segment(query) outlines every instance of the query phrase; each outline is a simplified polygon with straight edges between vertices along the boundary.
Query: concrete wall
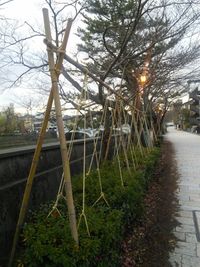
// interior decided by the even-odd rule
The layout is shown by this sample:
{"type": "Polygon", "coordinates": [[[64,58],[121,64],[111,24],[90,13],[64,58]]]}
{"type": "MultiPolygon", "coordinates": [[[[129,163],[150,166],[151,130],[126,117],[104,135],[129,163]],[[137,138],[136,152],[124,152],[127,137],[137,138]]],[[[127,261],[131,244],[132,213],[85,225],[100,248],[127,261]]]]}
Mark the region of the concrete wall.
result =
{"type": "MultiPolygon", "coordinates": [[[[13,235],[18,217],[25,186],[31,163],[34,151],[35,146],[24,147],[4,150],[0,150],[0,249],[0,267],[1,267],[4,261],[7,261],[11,246],[13,235]]],[[[62,174],[61,157],[60,151],[58,142],[52,144],[44,145],[40,158],[39,164],[37,169],[37,173],[35,177],[32,191],[29,205],[29,209],[35,209],[41,204],[51,200],[55,199],[62,174]]],[[[83,145],[83,141],[79,140],[74,141],[70,165],[72,175],[82,172],[83,145]]],[[[89,164],[93,150],[93,140],[87,140],[87,164],[89,164]]]]}

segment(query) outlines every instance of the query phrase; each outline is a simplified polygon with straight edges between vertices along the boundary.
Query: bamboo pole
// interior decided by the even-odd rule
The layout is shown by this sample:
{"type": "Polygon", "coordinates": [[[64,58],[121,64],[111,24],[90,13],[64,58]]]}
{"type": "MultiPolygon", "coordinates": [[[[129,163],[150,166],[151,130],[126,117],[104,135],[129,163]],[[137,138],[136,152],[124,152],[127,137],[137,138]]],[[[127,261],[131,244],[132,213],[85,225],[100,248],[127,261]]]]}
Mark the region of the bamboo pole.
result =
{"type": "Polygon", "coordinates": [[[35,152],[33,157],[31,166],[25,189],[21,206],[19,216],[16,227],[16,229],[13,241],[11,253],[8,266],[11,267],[14,258],[16,247],[18,241],[20,230],[23,224],[26,213],[28,206],[31,191],[34,177],[38,163],[40,154],[42,147],[43,142],[45,135],[48,122],[51,110],[53,99],[53,91],[51,90],[49,97],[42,127],[37,141],[36,148],[35,152]]]}
{"type": "MultiPolygon", "coordinates": [[[[19,215],[17,223],[13,241],[12,248],[8,265],[10,267],[12,266],[13,261],[19,237],[19,234],[23,224],[26,213],[28,207],[31,191],[34,178],[38,164],[41,151],[49,119],[53,101],[53,88],[52,86],[49,96],[45,113],[43,122],[39,136],[37,142],[36,147],[32,161],[31,166],[27,180],[27,181],[23,197],[19,215]]],[[[61,53],[61,57],[60,55],[57,65],[56,63],[57,79],[58,79],[64,56],[64,53],[61,53]]],[[[69,21],[67,26],[66,33],[64,39],[64,45],[66,46],[68,39],[72,23],[72,21],[69,21]]],[[[63,46],[60,47],[63,48],[63,46]]]]}
{"type": "MultiPolygon", "coordinates": [[[[48,48],[47,49],[48,55],[49,67],[51,78],[52,85],[53,89],[53,94],[56,113],[56,117],[60,143],[61,153],[63,168],[65,184],[66,193],[66,197],[68,210],[70,226],[72,236],[77,245],[78,245],[78,235],[76,221],[76,217],[74,204],[72,192],[71,178],[70,167],[67,148],[63,122],[61,108],[58,85],[57,71],[55,67],[54,60],[54,55],[52,50],[48,48]]],[[[48,10],[44,8],[43,11],[44,24],[45,28],[45,32],[48,42],[52,41],[50,26],[48,11],[48,10]]],[[[65,49],[67,40],[67,36],[65,36],[63,42],[62,47],[61,45],[62,59],[65,52],[65,49]]],[[[67,34],[65,31],[65,35],[67,34]]],[[[60,62],[60,60],[57,61],[60,62]]]]}
{"type": "MultiPolygon", "coordinates": [[[[129,161],[127,153],[127,150],[125,146],[123,134],[122,129],[122,125],[121,114],[123,109],[122,104],[121,102],[123,101],[119,100],[119,106],[117,107],[119,116],[118,122],[118,126],[120,129],[120,139],[122,146],[123,151],[126,163],[129,174],[131,175],[131,173],[129,161]]],[[[120,93],[122,96],[122,92],[120,88],[120,93]]]]}

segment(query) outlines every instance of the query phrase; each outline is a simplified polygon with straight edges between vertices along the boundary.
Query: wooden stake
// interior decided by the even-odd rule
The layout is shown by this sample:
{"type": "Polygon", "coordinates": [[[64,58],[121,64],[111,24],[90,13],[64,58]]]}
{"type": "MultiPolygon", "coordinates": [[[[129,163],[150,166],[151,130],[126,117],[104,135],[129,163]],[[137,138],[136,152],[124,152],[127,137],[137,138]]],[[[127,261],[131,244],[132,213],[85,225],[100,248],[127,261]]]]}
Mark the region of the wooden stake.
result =
{"type": "MultiPolygon", "coordinates": [[[[57,69],[55,68],[53,51],[51,49],[47,49],[48,55],[49,66],[50,72],[53,91],[54,102],[55,106],[57,124],[59,135],[60,144],[62,161],[63,167],[64,176],[66,191],[66,195],[67,203],[69,218],[71,233],[73,238],[78,246],[78,235],[76,221],[76,217],[74,204],[72,192],[71,177],[70,171],[70,167],[66,142],[64,127],[62,116],[60,99],[59,95],[58,82],[57,69]]],[[[52,41],[48,11],[47,9],[43,9],[43,14],[45,30],[47,41],[51,43],[52,41]]],[[[58,59],[58,64],[63,58],[65,53],[66,43],[68,38],[68,34],[66,30],[62,46],[61,45],[62,58],[58,59]]]]}
{"type": "Polygon", "coordinates": [[[19,234],[23,224],[26,213],[28,206],[33,182],[35,174],[39,159],[40,154],[42,147],[43,142],[46,132],[48,122],[50,115],[53,99],[53,91],[51,90],[49,97],[45,114],[44,119],[37,143],[35,152],[33,157],[31,166],[25,189],[21,206],[19,216],[16,227],[16,229],[13,241],[11,253],[8,266],[11,267],[14,258],[17,242],[18,244],[19,234]]]}

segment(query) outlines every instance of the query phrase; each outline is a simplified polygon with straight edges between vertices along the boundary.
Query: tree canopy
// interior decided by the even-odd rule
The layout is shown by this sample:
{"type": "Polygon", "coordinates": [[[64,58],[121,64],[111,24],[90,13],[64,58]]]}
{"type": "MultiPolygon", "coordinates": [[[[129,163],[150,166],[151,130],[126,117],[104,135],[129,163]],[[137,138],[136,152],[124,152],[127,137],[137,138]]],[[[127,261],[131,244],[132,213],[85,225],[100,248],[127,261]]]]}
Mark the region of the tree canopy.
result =
{"type": "MultiPolygon", "coordinates": [[[[199,69],[190,66],[199,58],[199,46],[194,37],[195,27],[199,21],[198,3],[193,1],[137,0],[122,1],[114,0],[101,0],[72,1],[67,4],[62,2],[45,0],[53,18],[54,32],[54,44],[58,47],[62,38],[63,28],[66,23],[67,11],[71,6],[75,12],[73,16],[76,20],[78,15],[83,16],[77,33],[80,38],[77,57],[78,61],[84,60],[84,67],[82,64],[82,71],[86,67],[96,78],[97,87],[93,80],[89,80],[89,98],[98,104],[103,104],[110,92],[100,83],[98,79],[110,86],[117,92],[121,87],[123,96],[126,101],[132,101],[141,86],[140,77],[145,74],[147,81],[142,85],[145,101],[153,107],[162,102],[167,106],[171,100],[179,94],[185,87],[186,80],[194,77],[199,69]]],[[[43,30],[27,23],[24,26],[29,29],[29,33],[23,37],[17,36],[15,31],[10,37],[6,36],[5,41],[9,49],[14,48],[14,53],[10,54],[8,63],[23,67],[22,72],[17,74],[13,84],[20,83],[26,75],[37,75],[36,85],[41,78],[43,84],[42,88],[47,86],[43,83],[47,76],[47,61],[44,53],[30,54],[26,48],[26,42],[34,38],[43,37],[43,30]]],[[[82,89],[80,72],[76,68],[76,62],[66,56],[63,72],[64,78],[60,84],[60,89],[64,98],[75,106],[76,90],[80,93],[82,89]],[[75,93],[67,92],[66,81],[76,89],[75,93]]]]}

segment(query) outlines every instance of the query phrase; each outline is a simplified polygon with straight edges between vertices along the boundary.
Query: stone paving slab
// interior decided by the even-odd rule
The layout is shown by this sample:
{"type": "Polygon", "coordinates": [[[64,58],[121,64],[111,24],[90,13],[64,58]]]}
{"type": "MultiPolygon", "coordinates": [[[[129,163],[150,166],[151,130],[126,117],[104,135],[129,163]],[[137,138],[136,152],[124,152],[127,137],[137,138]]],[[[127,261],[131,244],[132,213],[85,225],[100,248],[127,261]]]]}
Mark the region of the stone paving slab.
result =
{"type": "Polygon", "coordinates": [[[181,210],[180,208],[179,214],[180,216],[188,218],[192,218],[193,216],[192,212],[191,211],[181,210]]]}
{"type": "Polygon", "coordinates": [[[198,243],[197,246],[197,256],[200,257],[200,243],[198,243]]]}
{"type": "Polygon", "coordinates": [[[183,255],[182,258],[182,267],[200,267],[200,263],[199,259],[195,257],[191,257],[186,255],[183,255]]]}
{"type": "Polygon", "coordinates": [[[200,242],[200,211],[193,211],[194,224],[195,224],[196,229],[196,233],[197,241],[200,242]]]}
{"type": "Polygon", "coordinates": [[[177,193],[178,203],[180,206],[176,219],[179,224],[174,230],[174,234],[178,239],[177,245],[173,252],[170,253],[170,261],[172,266],[177,267],[200,267],[200,235],[199,231],[200,227],[200,136],[173,129],[170,129],[165,138],[170,141],[174,146],[177,165],[178,171],[180,177],[178,183],[178,188],[177,193]]]}

